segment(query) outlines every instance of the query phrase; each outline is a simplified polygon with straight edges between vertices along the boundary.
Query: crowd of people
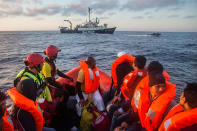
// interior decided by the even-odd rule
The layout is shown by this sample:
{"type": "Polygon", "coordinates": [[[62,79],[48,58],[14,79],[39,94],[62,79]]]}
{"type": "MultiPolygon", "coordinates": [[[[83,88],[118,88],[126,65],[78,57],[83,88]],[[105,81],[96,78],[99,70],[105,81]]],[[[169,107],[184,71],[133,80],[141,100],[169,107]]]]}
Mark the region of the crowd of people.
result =
{"type": "Polygon", "coordinates": [[[197,82],[188,82],[180,97],[180,102],[176,103],[174,100],[176,93],[176,85],[170,82],[170,76],[164,69],[162,64],[157,61],[150,62],[146,68],[146,59],[143,55],[132,56],[123,52],[118,53],[117,58],[112,64],[111,69],[111,77],[112,81],[111,86],[107,92],[101,93],[100,78],[99,68],[96,65],[96,61],[93,57],[89,56],[83,61],[79,61],[80,71],[79,69],[77,80],[76,80],[60,71],[55,64],[56,59],[60,50],[55,45],[50,45],[44,50],[45,58],[40,54],[36,53],[32,53],[24,60],[25,68],[19,72],[14,81],[14,87],[7,91],[8,95],[13,103],[9,110],[6,107],[6,101],[7,97],[5,93],[0,91],[0,130],[5,131],[53,131],[57,130],[64,131],[97,131],[101,130],[106,131],[156,131],[154,130],[163,131],[193,131],[197,130],[197,82]],[[73,85],[65,84],[63,86],[56,81],[55,77],[56,73],[60,77],[67,79],[73,85]]]}

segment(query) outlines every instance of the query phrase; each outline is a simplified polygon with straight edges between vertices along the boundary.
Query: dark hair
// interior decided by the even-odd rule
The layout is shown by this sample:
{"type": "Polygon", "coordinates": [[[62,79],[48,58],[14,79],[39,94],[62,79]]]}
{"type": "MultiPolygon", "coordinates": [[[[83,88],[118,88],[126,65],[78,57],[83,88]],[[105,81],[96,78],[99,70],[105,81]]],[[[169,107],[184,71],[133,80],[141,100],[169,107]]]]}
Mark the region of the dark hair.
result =
{"type": "MultiPolygon", "coordinates": [[[[6,100],[7,97],[4,92],[0,91],[0,100],[1,102],[5,100],[6,100]]],[[[1,105],[0,108],[0,120],[4,115],[5,111],[1,105]]]]}
{"type": "Polygon", "coordinates": [[[160,84],[165,84],[165,79],[162,73],[155,72],[151,72],[149,75],[149,87],[160,84]]]}
{"type": "Polygon", "coordinates": [[[25,96],[26,97],[34,101],[36,101],[37,92],[37,88],[36,83],[35,84],[33,79],[25,79],[21,81],[20,81],[16,88],[18,92],[25,96]]]}
{"type": "Polygon", "coordinates": [[[58,89],[55,90],[54,97],[55,98],[64,96],[64,90],[56,88],[58,89]]]}
{"type": "Polygon", "coordinates": [[[135,57],[134,63],[139,69],[143,69],[146,63],[146,58],[143,56],[139,55],[135,57]]]}
{"type": "Polygon", "coordinates": [[[187,85],[185,89],[184,90],[184,97],[186,98],[186,102],[188,102],[188,105],[192,108],[196,108],[197,106],[197,83],[187,83],[187,85]]]}
{"type": "Polygon", "coordinates": [[[0,101],[6,100],[7,98],[7,97],[4,92],[0,91],[0,101]]]}
{"type": "Polygon", "coordinates": [[[153,62],[149,62],[151,63],[149,64],[147,69],[148,71],[148,73],[150,73],[154,71],[155,72],[157,72],[162,73],[164,69],[163,68],[162,64],[157,61],[151,61],[153,62]]]}
{"type": "Polygon", "coordinates": [[[86,63],[89,64],[93,63],[91,62],[96,62],[96,61],[92,56],[88,56],[86,59],[86,63]]]}

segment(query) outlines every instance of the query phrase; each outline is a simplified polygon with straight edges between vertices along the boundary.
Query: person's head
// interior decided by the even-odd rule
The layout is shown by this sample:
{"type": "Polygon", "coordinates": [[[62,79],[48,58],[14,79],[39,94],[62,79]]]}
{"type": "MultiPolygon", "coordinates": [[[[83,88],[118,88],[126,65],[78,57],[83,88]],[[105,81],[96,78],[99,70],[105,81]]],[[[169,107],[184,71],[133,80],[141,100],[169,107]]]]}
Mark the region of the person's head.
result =
{"type": "Polygon", "coordinates": [[[180,105],[182,105],[186,110],[194,108],[197,108],[197,83],[187,83],[187,85],[183,92],[182,93],[180,97],[180,105]]]}
{"type": "Polygon", "coordinates": [[[7,97],[4,92],[0,91],[0,119],[3,117],[6,109],[6,101],[7,97]]]}
{"type": "Polygon", "coordinates": [[[30,54],[24,61],[25,65],[31,69],[33,69],[37,71],[38,72],[40,72],[42,69],[44,60],[42,56],[42,55],[34,53],[32,54],[30,54]]]}
{"type": "Polygon", "coordinates": [[[163,68],[162,64],[157,61],[151,61],[153,62],[149,62],[151,63],[149,64],[147,69],[149,74],[152,72],[155,72],[162,73],[164,69],[163,68]]]}
{"type": "Polygon", "coordinates": [[[56,89],[54,95],[54,100],[57,102],[62,102],[64,98],[64,91],[61,89],[56,89]]]}
{"type": "Polygon", "coordinates": [[[52,60],[52,61],[56,59],[59,51],[62,51],[60,50],[55,46],[53,45],[49,45],[45,50],[44,52],[47,57],[51,60],[52,60]]]}
{"type": "Polygon", "coordinates": [[[94,69],[96,65],[96,60],[92,57],[90,56],[86,58],[85,61],[88,66],[92,69],[94,69]]]}
{"type": "Polygon", "coordinates": [[[165,79],[162,73],[155,72],[151,72],[153,73],[149,74],[149,83],[150,93],[153,98],[159,96],[165,89],[165,79]]]}
{"type": "Polygon", "coordinates": [[[26,97],[34,101],[36,101],[36,97],[40,94],[37,94],[37,87],[33,80],[34,79],[27,79],[20,81],[16,88],[18,92],[25,96],[26,97]]]}
{"type": "Polygon", "coordinates": [[[143,69],[146,63],[146,58],[144,56],[138,55],[137,57],[136,55],[133,65],[134,70],[139,69],[143,69]]]}

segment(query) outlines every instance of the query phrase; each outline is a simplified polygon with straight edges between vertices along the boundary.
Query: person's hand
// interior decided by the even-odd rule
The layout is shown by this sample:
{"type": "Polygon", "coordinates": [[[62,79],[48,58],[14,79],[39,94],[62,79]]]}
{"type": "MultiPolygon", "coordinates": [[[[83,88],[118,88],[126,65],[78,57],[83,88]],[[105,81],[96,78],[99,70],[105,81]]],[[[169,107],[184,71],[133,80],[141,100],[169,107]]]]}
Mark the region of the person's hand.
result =
{"type": "Polygon", "coordinates": [[[115,96],[112,101],[112,104],[117,104],[118,102],[118,98],[119,97],[115,96]]]}
{"type": "Polygon", "coordinates": [[[120,112],[116,110],[114,113],[115,116],[119,116],[120,114],[120,112]]]}

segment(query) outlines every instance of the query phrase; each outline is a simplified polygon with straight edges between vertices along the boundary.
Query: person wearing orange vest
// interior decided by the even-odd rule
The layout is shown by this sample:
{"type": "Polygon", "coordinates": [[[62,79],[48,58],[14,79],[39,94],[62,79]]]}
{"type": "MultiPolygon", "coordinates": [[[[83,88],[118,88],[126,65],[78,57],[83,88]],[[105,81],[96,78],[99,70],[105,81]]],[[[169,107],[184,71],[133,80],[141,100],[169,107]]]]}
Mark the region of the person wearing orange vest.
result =
{"type": "Polygon", "coordinates": [[[66,75],[57,68],[55,64],[57,56],[58,56],[58,52],[62,51],[60,50],[54,45],[49,45],[44,51],[44,53],[47,57],[45,59],[43,67],[41,72],[44,76],[46,78],[47,84],[48,85],[50,85],[57,88],[61,88],[61,87],[55,80],[55,76],[56,74],[61,77],[65,78],[73,82],[73,78],[70,77],[66,75]]]}
{"type": "Polygon", "coordinates": [[[6,97],[5,93],[4,93],[0,91],[0,131],[12,131],[14,130],[14,126],[10,116],[9,116],[8,112],[6,108],[6,101],[7,97],[6,97]]]}
{"type": "Polygon", "coordinates": [[[133,119],[137,120],[137,119],[141,120],[140,121],[132,123],[128,123],[126,124],[130,124],[132,129],[136,128],[134,129],[140,130],[140,128],[144,128],[147,130],[156,130],[158,127],[161,121],[162,116],[169,102],[174,98],[176,89],[174,84],[168,82],[169,78],[169,75],[165,72],[163,72],[163,66],[157,61],[152,61],[148,66],[148,75],[141,80],[138,84],[135,90],[134,95],[131,102],[131,106],[133,110],[133,119]],[[135,117],[136,115],[138,118],[135,117]],[[141,123],[141,124],[138,123],[142,122],[141,123]]]}
{"type": "Polygon", "coordinates": [[[167,115],[164,119],[159,129],[159,131],[196,131],[197,129],[197,83],[187,83],[187,85],[180,97],[180,100],[179,104],[174,107],[169,111],[167,115]]]}
{"type": "Polygon", "coordinates": [[[97,108],[99,111],[103,111],[105,110],[105,106],[104,105],[103,100],[99,91],[100,81],[99,70],[96,66],[96,61],[93,57],[89,56],[90,57],[87,57],[85,61],[79,61],[79,66],[80,64],[81,69],[78,74],[77,82],[76,86],[78,94],[78,96],[77,98],[79,103],[84,104],[84,103],[88,98],[88,100],[93,102],[93,103],[97,108]]]}
{"type": "Polygon", "coordinates": [[[132,71],[133,71],[133,65],[132,67],[135,57],[132,56],[128,54],[125,53],[127,52],[119,52],[117,55],[117,59],[113,62],[111,68],[112,82],[111,89],[107,92],[104,93],[103,96],[102,95],[104,102],[106,106],[110,100],[114,98],[113,97],[119,94],[121,85],[122,85],[123,79],[126,75],[132,71]]]}
{"type": "MultiPolygon", "coordinates": [[[[121,91],[117,97],[116,95],[112,101],[112,105],[114,103],[121,103],[127,102],[131,100],[135,89],[137,85],[144,76],[146,76],[147,72],[145,68],[144,70],[144,67],[146,63],[146,58],[143,56],[140,55],[136,56],[134,61],[133,64],[134,71],[132,71],[124,77],[121,87],[121,91]]],[[[116,111],[116,115],[118,112],[118,114],[124,111],[122,109],[121,107],[117,113],[116,111]]],[[[114,104],[116,105],[118,104],[114,104]]]]}
{"type": "Polygon", "coordinates": [[[38,96],[37,91],[35,87],[34,81],[31,79],[26,79],[24,80],[19,82],[18,86],[16,88],[12,88],[7,91],[7,92],[11,99],[13,103],[12,107],[11,108],[11,112],[10,114],[15,120],[18,124],[16,125],[20,126],[16,128],[18,129],[21,129],[27,131],[42,131],[43,129],[43,124],[44,120],[40,109],[39,108],[38,104],[36,101],[36,96],[38,96]]]}
{"type": "Polygon", "coordinates": [[[149,64],[148,69],[148,77],[145,77],[139,84],[139,89],[137,86],[137,91],[134,96],[134,101],[132,101],[132,105],[134,105],[137,109],[138,114],[141,124],[142,127],[149,131],[157,130],[162,121],[162,117],[165,111],[167,106],[174,97],[176,92],[176,85],[173,84],[167,81],[163,74],[163,66],[159,63],[160,62],[154,61],[149,64]]]}

